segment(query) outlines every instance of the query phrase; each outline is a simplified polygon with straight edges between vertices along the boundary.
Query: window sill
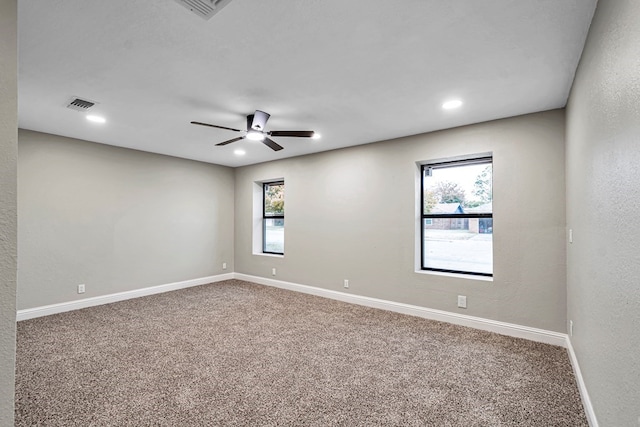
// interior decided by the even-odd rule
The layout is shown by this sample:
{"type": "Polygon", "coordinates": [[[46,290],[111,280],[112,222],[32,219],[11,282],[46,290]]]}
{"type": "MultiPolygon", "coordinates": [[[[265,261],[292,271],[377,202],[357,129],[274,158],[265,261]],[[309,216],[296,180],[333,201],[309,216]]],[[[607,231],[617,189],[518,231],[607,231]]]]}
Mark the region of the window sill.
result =
{"type": "Polygon", "coordinates": [[[455,273],[443,272],[424,270],[416,270],[415,273],[420,274],[442,276],[465,279],[476,280],[480,281],[493,282],[493,277],[489,276],[482,276],[470,274],[455,273]]]}
{"type": "Polygon", "coordinates": [[[251,255],[260,256],[270,257],[279,258],[284,258],[284,255],[274,254],[258,252],[255,252],[251,255]]]}

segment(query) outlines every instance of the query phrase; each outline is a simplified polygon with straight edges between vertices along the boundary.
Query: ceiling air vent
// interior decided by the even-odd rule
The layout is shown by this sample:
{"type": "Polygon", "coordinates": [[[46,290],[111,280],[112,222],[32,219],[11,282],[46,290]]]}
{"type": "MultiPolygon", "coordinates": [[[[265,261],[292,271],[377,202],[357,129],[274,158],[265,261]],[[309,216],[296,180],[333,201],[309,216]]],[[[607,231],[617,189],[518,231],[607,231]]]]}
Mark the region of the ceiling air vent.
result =
{"type": "Polygon", "coordinates": [[[95,102],[94,102],[74,97],[71,100],[66,107],[77,111],[83,111],[81,112],[87,111],[97,103],[95,102]]]}
{"type": "Polygon", "coordinates": [[[195,14],[206,20],[210,19],[212,16],[218,12],[232,0],[175,0],[175,1],[191,11],[195,14]]]}

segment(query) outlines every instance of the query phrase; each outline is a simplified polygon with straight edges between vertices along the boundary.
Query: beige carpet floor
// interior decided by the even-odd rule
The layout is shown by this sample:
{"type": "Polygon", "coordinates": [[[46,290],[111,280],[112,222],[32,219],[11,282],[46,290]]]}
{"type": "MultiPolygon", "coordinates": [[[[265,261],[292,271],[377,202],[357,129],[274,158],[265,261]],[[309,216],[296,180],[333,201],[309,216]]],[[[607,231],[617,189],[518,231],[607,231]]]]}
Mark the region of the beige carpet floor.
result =
{"type": "Polygon", "coordinates": [[[263,286],[235,280],[203,286],[19,322],[17,349],[16,426],[486,426],[588,426],[565,348],[557,347],[263,286]]]}

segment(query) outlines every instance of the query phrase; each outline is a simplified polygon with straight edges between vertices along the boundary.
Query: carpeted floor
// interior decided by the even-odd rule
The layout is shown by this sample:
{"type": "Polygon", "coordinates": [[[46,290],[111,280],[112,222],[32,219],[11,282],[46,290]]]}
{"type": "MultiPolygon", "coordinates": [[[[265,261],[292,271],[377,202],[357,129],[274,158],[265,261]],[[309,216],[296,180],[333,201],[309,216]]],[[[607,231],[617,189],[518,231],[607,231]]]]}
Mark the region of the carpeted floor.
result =
{"type": "Polygon", "coordinates": [[[16,401],[16,426],[336,426],[588,426],[565,348],[557,347],[364,307],[234,280],[55,315],[18,322],[16,401]]]}

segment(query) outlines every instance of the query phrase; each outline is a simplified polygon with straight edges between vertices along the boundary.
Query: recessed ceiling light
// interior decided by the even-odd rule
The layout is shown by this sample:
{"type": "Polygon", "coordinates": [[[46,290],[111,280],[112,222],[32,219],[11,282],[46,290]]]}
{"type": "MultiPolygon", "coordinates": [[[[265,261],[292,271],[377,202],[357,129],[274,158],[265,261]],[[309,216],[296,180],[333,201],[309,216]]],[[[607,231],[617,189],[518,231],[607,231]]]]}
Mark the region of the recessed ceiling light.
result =
{"type": "Polygon", "coordinates": [[[246,153],[246,151],[242,149],[236,149],[235,151],[234,149],[234,154],[238,155],[239,156],[245,155],[246,153]]]}
{"type": "Polygon", "coordinates": [[[319,133],[315,132],[314,132],[312,136],[312,139],[320,139],[321,137],[321,135],[319,133]]]}
{"type": "Polygon", "coordinates": [[[88,115],[87,114],[86,119],[92,122],[99,123],[105,123],[106,121],[107,120],[103,117],[94,115],[88,115]]]}
{"type": "Polygon", "coordinates": [[[461,100],[451,100],[442,104],[442,108],[447,110],[452,109],[458,108],[459,107],[463,104],[461,100]]]}

